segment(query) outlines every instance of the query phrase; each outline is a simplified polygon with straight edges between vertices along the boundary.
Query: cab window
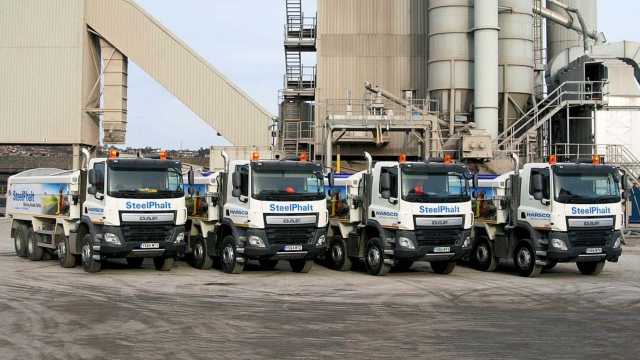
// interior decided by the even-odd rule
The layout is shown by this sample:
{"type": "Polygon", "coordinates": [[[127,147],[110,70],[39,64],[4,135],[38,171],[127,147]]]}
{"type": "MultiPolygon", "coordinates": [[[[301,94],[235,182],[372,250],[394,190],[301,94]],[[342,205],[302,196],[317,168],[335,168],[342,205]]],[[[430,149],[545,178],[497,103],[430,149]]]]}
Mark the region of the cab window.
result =
{"type": "MultiPolygon", "coordinates": [[[[381,168],[381,175],[388,173],[390,174],[391,181],[391,185],[390,194],[392,198],[398,198],[398,168],[396,167],[389,167],[385,168],[381,168]]],[[[380,184],[379,189],[379,193],[382,194],[382,184],[380,184]]]]}
{"type": "Polygon", "coordinates": [[[105,164],[103,163],[96,163],[95,165],[94,163],[95,182],[97,182],[93,185],[95,186],[97,192],[103,194],[105,193],[105,181],[104,183],[105,175],[105,164]]]}
{"type": "Polygon", "coordinates": [[[531,175],[529,183],[530,185],[529,194],[533,196],[534,195],[533,182],[533,178],[535,174],[541,174],[543,181],[543,195],[544,199],[550,199],[550,176],[549,169],[531,169],[531,175]]]}

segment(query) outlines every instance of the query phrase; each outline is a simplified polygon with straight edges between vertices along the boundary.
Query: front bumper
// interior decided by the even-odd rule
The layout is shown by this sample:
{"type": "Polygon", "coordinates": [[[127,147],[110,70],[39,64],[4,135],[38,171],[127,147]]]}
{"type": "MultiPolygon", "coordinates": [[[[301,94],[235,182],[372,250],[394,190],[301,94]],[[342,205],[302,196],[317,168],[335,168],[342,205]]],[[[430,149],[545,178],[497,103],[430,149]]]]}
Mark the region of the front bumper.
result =
{"type": "Polygon", "coordinates": [[[288,260],[304,259],[309,260],[313,260],[325,252],[327,248],[326,235],[326,228],[316,228],[313,233],[308,242],[301,244],[288,244],[285,239],[276,239],[276,242],[271,243],[264,229],[248,229],[246,239],[243,241],[244,245],[244,254],[246,258],[251,259],[288,260]],[[248,240],[250,236],[257,236],[263,240],[265,247],[252,246],[248,240]],[[321,236],[325,236],[325,241],[320,246],[317,241],[321,236]],[[287,247],[299,245],[303,248],[292,250],[287,247]]]}
{"type": "MultiPolygon", "coordinates": [[[[471,229],[461,229],[448,241],[444,241],[440,240],[435,243],[431,243],[417,239],[417,231],[401,230],[397,231],[395,241],[394,258],[400,260],[411,260],[415,261],[419,260],[430,261],[455,261],[463,258],[469,255],[472,249],[470,235],[471,229]],[[413,243],[416,249],[411,249],[401,246],[399,238],[409,238],[413,243]],[[464,243],[468,237],[467,244],[464,243]]],[[[422,232],[427,231],[432,232],[433,238],[438,239],[437,235],[440,229],[434,228],[429,230],[422,229],[422,232]]]]}
{"type": "Polygon", "coordinates": [[[102,258],[140,258],[163,257],[176,257],[180,251],[184,253],[185,241],[176,242],[178,235],[185,232],[185,227],[182,225],[168,227],[161,238],[135,238],[127,236],[127,232],[123,230],[123,227],[107,226],[102,227],[95,237],[96,245],[99,245],[99,251],[102,258]],[[121,242],[118,244],[105,240],[105,233],[115,234],[121,242]],[[142,248],[145,243],[159,244],[157,248],[142,248]]]}
{"type": "Polygon", "coordinates": [[[572,239],[577,235],[566,232],[549,232],[549,245],[547,248],[547,259],[558,262],[589,262],[606,260],[613,262],[617,262],[622,253],[621,247],[615,248],[613,246],[616,238],[623,236],[620,231],[612,231],[603,238],[601,243],[585,245],[576,245],[572,239]],[[552,246],[552,239],[561,239],[567,246],[567,250],[561,250],[552,246]],[[602,249],[602,251],[597,253],[589,253],[588,249],[602,249]]]}

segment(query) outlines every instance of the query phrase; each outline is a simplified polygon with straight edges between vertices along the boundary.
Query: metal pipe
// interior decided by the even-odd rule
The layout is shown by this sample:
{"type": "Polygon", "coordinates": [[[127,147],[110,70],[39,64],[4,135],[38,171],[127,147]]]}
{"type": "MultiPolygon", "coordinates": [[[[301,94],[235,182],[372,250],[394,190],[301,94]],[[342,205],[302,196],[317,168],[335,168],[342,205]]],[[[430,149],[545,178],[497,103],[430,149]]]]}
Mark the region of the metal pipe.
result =
{"type": "Polygon", "coordinates": [[[588,30],[584,19],[581,13],[577,8],[571,7],[567,5],[556,0],[548,0],[548,3],[555,5],[567,11],[568,15],[572,20],[571,13],[575,13],[578,19],[583,37],[583,42],[584,50],[587,51],[589,47],[588,44],[588,30]]]}
{"type": "Polygon", "coordinates": [[[87,148],[81,147],[81,152],[83,156],[83,160],[84,162],[82,166],[82,170],[87,170],[88,168],[91,157],[91,154],[87,148]]]}
{"type": "Polygon", "coordinates": [[[221,155],[223,159],[224,172],[227,173],[229,172],[229,157],[226,151],[222,150],[221,153],[221,155]]]}
{"type": "Polygon", "coordinates": [[[512,159],[514,163],[514,173],[516,176],[519,175],[520,165],[520,160],[518,155],[514,152],[515,153],[511,153],[512,159]]]}
{"type": "Polygon", "coordinates": [[[372,172],[373,164],[373,160],[371,154],[365,151],[364,154],[365,157],[367,161],[367,168],[368,174],[371,174],[372,172]]]}
{"type": "MultiPolygon", "coordinates": [[[[533,9],[534,13],[543,17],[555,23],[563,26],[578,32],[585,35],[590,38],[596,41],[598,40],[598,35],[597,31],[591,31],[588,29],[586,29],[586,23],[584,29],[580,26],[575,24],[573,18],[569,16],[564,15],[550,9],[543,7],[539,8],[535,7],[533,9]]],[[[567,6],[556,1],[555,4],[561,7],[563,6],[567,7],[567,6]]],[[[551,2],[554,0],[549,0],[547,1],[551,2]]]]}
{"type": "Polygon", "coordinates": [[[333,143],[332,130],[331,128],[327,128],[328,132],[326,142],[325,165],[327,169],[332,170],[332,157],[333,159],[332,149],[333,143]]]}
{"type": "Polygon", "coordinates": [[[475,86],[474,97],[474,121],[479,129],[485,129],[490,135],[492,139],[497,139],[499,132],[498,124],[499,110],[499,38],[498,0],[475,0],[474,11],[475,26],[474,31],[474,49],[475,61],[474,82],[475,86]]]}

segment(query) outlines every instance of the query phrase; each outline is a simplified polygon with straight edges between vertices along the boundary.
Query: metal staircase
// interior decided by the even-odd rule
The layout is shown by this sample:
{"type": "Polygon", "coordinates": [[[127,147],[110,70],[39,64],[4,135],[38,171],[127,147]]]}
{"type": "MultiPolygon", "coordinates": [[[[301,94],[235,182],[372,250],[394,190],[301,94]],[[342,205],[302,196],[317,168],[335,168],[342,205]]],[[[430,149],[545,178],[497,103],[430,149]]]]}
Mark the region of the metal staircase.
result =
{"type": "Polygon", "coordinates": [[[286,0],[286,23],[284,33],[285,67],[284,85],[280,93],[279,100],[281,108],[280,139],[279,143],[282,151],[288,156],[294,156],[303,151],[308,151],[313,141],[313,124],[303,118],[302,111],[305,102],[315,101],[316,76],[315,67],[305,67],[303,63],[302,54],[316,51],[317,28],[316,18],[305,17],[302,8],[302,0],[286,0]]]}
{"type": "Polygon", "coordinates": [[[604,160],[607,164],[614,165],[622,169],[636,182],[640,177],[640,160],[627,146],[620,144],[585,144],[563,143],[554,144],[554,152],[560,159],[567,160],[583,160],[591,158],[594,155],[604,156],[604,160]]]}
{"type": "Polygon", "coordinates": [[[560,111],[570,106],[583,106],[588,105],[596,107],[605,105],[605,92],[606,82],[580,81],[574,82],[565,82],[548,95],[538,106],[531,109],[498,136],[496,149],[499,151],[515,152],[520,154],[524,150],[526,156],[527,150],[527,144],[531,143],[530,139],[538,134],[541,128],[549,128],[551,119],[560,111]]]}

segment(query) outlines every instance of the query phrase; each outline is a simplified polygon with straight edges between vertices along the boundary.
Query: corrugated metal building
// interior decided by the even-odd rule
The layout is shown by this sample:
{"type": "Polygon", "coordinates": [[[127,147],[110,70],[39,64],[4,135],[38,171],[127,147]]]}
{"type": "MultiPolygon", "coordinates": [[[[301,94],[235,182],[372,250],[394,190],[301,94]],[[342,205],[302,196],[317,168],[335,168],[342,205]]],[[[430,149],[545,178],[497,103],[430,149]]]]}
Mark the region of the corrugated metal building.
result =
{"type": "MultiPolygon", "coordinates": [[[[269,145],[271,140],[267,130],[273,116],[243,92],[140,7],[132,0],[0,0],[0,95],[0,143],[97,144],[99,136],[99,125],[94,116],[103,112],[98,106],[103,87],[97,83],[101,61],[103,65],[110,59],[101,59],[98,38],[104,39],[127,58],[134,62],[228,140],[237,145],[269,145]]],[[[125,76],[125,80],[116,82],[125,89],[112,92],[120,98],[108,103],[122,104],[123,109],[108,109],[123,114],[111,119],[126,126],[126,69],[117,76],[125,76]]]]}
{"type": "MultiPolygon", "coordinates": [[[[427,83],[427,56],[426,23],[427,1],[421,0],[318,0],[318,37],[316,111],[316,144],[323,144],[322,138],[327,101],[334,99],[347,99],[350,94],[353,99],[362,99],[365,93],[364,82],[368,81],[381,86],[392,93],[401,94],[403,90],[416,90],[418,99],[426,97],[425,91],[427,83]]],[[[403,141],[391,141],[396,147],[403,141]]],[[[384,151],[396,151],[401,149],[388,148],[384,151]]]]}

